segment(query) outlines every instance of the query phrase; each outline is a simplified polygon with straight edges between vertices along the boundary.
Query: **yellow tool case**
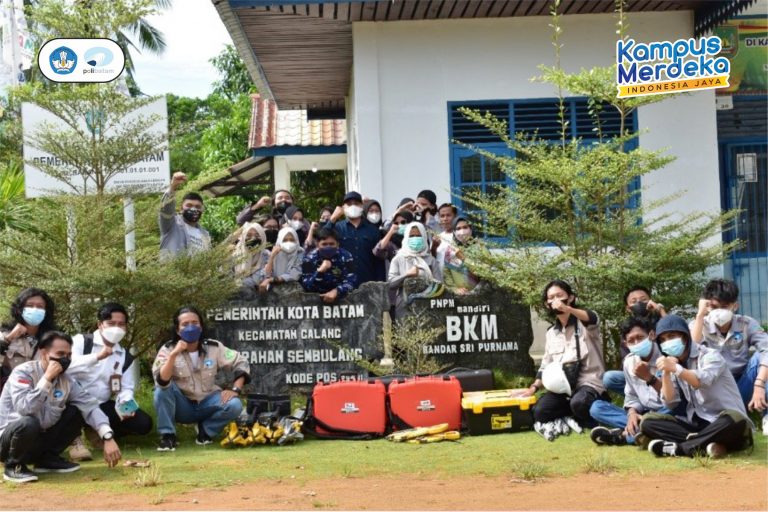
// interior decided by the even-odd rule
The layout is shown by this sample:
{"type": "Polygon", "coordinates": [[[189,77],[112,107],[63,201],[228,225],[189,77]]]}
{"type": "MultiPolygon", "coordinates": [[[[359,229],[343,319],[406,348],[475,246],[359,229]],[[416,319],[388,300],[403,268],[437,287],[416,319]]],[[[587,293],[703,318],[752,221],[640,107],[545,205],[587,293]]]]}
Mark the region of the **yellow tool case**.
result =
{"type": "Polygon", "coordinates": [[[524,397],[514,396],[525,390],[521,389],[510,389],[506,390],[499,390],[468,392],[463,393],[462,404],[470,435],[482,435],[532,430],[534,421],[531,409],[536,402],[536,396],[524,397]]]}

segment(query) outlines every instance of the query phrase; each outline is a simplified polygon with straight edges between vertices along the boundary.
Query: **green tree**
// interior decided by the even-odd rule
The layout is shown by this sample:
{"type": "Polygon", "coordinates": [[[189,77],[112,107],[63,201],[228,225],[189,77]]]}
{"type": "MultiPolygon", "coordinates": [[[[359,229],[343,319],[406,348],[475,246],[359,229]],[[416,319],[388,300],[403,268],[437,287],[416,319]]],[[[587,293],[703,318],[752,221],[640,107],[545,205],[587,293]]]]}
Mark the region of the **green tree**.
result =
{"type": "Polygon", "coordinates": [[[719,214],[696,213],[680,216],[658,213],[658,207],[686,194],[681,192],[653,201],[644,201],[640,190],[632,191],[631,185],[635,179],[662,168],[673,159],[662,152],[640,148],[629,150],[629,142],[639,134],[629,132],[624,119],[638,106],[664,99],[660,97],[616,99],[615,70],[598,68],[567,74],[559,67],[559,15],[553,15],[557,66],[541,68],[543,73],[539,80],[556,86],[558,90],[589,98],[598,143],[588,145],[568,136],[568,115],[561,99],[561,140],[557,143],[549,143],[528,135],[508,136],[508,124],[487,113],[465,110],[466,117],[496,133],[514,153],[515,158],[479,151],[498,163],[515,185],[485,194],[467,194],[463,200],[484,213],[477,221],[486,223],[489,234],[509,238],[509,243],[503,251],[470,251],[470,265],[477,274],[499,285],[519,293],[524,302],[544,314],[540,297],[542,286],[553,278],[561,278],[573,283],[583,301],[600,313],[604,328],[614,333],[613,344],[608,341],[607,354],[617,355],[616,323],[625,315],[621,301],[624,291],[633,285],[644,285],[654,290],[654,295],[670,307],[683,307],[694,303],[708,268],[720,263],[739,243],[711,244],[734,219],[734,212],[719,214]],[[598,117],[602,109],[617,109],[622,119],[622,136],[606,137],[602,131],[598,117]],[[639,198],[640,207],[631,208],[631,199],[639,198]]]}
{"type": "Polygon", "coordinates": [[[223,51],[218,55],[210,60],[222,78],[214,83],[213,93],[218,94],[232,101],[241,95],[256,92],[255,86],[242,59],[240,57],[233,45],[226,45],[223,51]]]}
{"type": "Polygon", "coordinates": [[[31,230],[31,209],[29,203],[25,200],[24,193],[24,175],[19,163],[12,161],[10,164],[0,164],[0,230],[31,230]]]}

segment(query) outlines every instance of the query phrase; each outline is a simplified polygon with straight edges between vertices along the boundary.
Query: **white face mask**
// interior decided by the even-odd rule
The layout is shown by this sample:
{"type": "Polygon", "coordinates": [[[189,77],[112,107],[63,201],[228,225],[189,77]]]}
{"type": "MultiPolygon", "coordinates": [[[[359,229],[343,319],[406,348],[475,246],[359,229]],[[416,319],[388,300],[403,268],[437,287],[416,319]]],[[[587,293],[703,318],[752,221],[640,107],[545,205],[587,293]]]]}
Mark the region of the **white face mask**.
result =
{"type": "Polygon", "coordinates": [[[352,219],[356,219],[361,217],[363,210],[361,206],[353,205],[344,206],[344,212],[346,217],[352,219]]]}
{"type": "Polygon", "coordinates": [[[728,309],[718,308],[720,309],[714,309],[709,313],[709,317],[718,327],[722,327],[732,321],[734,313],[728,309]]]}
{"type": "Polygon", "coordinates": [[[295,242],[283,242],[280,246],[282,251],[288,253],[286,254],[291,254],[295,252],[298,248],[298,244],[295,242]]]}
{"type": "Polygon", "coordinates": [[[291,220],[289,224],[293,229],[297,231],[303,228],[303,221],[299,220],[291,220]]]}
{"type": "Polygon", "coordinates": [[[101,330],[101,334],[103,339],[113,344],[117,344],[125,337],[126,331],[120,327],[115,326],[113,327],[107,327],[101,330]]]}
{"type": "Polygon", "coordinates": [[[369,213],[367,216],[368,221],[374,224],[377,224],[381,219],[381,214],[379,213],[369,213]]]}

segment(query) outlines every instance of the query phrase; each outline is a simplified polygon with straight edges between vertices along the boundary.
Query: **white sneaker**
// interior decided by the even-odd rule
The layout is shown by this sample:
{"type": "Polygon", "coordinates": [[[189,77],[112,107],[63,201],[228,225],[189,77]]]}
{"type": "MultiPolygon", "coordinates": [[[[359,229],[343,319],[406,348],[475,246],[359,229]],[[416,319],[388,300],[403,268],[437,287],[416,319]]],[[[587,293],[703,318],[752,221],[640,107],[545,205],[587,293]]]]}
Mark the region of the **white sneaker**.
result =
{"type": "Polygon", "coordinates": [[[571,430],[579,434],[581,434],[583,431],[582,427],[579,424],[575,418],[571,417],[566,417],[564,420],[571,430]]]}
{"type": "Polygon", "coordinates": [[[768,415],[762,417],[762,433],[764,436],[768,436],[768,415]]]}

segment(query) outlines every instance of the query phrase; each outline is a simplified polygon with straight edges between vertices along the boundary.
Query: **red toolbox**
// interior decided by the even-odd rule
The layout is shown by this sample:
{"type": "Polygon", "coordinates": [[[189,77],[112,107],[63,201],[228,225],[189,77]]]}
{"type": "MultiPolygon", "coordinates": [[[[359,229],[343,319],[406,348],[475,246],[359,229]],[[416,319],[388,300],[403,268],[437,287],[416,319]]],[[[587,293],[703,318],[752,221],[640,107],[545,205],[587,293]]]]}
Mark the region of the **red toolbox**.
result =
{"type": "Polygon", "coordinates": [[[330,383],[318,383],[313,390],[308,423],[307,427],[320,437],[354,438],[358,435],[373,437],[386,434],[387,419],[386,412],[386,392],[383,382],[372,381],[345,381],[330,383]]]}
{"type": "Polygon", "coordinates": [[[426,427],[448,422],[450,430],[459,430],[461,426],[462,411],[461,406],[462,390],[459,382],[454,376],[427,376],[396,380],[390,383],[388,390],[390,418],[394,430],[416,427],[426,427]]]}

